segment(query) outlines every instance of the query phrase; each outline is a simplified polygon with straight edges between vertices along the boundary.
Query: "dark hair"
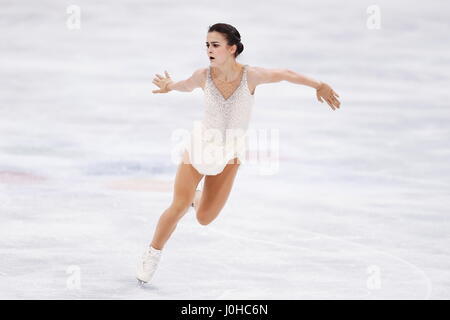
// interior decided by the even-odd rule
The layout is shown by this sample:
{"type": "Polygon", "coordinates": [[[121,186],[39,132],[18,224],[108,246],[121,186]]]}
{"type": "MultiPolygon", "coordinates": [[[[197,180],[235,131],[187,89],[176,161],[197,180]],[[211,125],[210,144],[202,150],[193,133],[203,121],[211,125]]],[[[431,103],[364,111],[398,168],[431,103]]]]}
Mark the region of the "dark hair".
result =
{"type": "Polygon", "coordinates": [[[243,51],[244,47],[244,46],[241,42],[241,37],[239,33],[236,28],[231,25],[224,23],[217,23],[209,27],[208,32],[208,33],[211,32],[215,31],[223,34],[226,39],[229,46],[235,45],[238,47],[237,48],[234,54],[235,58],[243,51]]]}

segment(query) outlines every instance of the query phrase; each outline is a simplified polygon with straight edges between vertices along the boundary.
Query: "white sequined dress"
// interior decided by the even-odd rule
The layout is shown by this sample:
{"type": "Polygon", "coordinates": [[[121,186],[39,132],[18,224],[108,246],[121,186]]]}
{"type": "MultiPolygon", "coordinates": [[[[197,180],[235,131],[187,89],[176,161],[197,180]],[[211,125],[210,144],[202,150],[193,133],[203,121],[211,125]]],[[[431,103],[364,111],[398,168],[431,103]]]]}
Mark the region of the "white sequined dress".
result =
{"type": "Polygon", "coordinates": [[[222,172],[227,163],[232,159],[237,157],[241,163],[244,162],[247,146],[247,132],[254,102],[254,97],[249,90],[247,80],[247,73],[248,65],[244,65],[240,83],[233,93],[226,100],[223,96],[214,83],[211,76],[211,66],[207,70],[207,76],[204,91],[205,106],[203,119],[195,125],[189,137],[181,149],[182,153],[186,150],[188,150],[190,162],[199,173],[206,175],[216,175],[222,172]]]}

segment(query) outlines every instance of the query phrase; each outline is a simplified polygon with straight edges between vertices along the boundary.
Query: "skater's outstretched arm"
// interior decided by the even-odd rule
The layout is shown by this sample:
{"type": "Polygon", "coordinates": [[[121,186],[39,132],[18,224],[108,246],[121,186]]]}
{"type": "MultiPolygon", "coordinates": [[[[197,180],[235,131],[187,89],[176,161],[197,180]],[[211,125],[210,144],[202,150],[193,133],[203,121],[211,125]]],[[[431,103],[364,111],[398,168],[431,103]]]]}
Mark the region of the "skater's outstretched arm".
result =
{"type": "Polygon", "coordinates": [[[268,69],[260,67],[253,67],[253,72],[255,84],[257,85],[265,83],[270,83],[279,82],[285,80],[292,83],[304,85],[309,86],[316,89],[316,96],[319,101],[323,103],[324,99],[333,110],[340,107],[340,101],[336,98],[340,96],[328,85],[328,84],[306,76],[293,71],[288,69],[268,69]]]}
{"type": "Polygon", "coordinates": [[[201,68],[195,71],[188,79],[179,81],[177,82],[173,82],[169,75],[167,71],[165,71],[165,77],[158,74],[156,74],[157,77],[153,79],[153,83],[161,89],[151,91],[154,93],[166,93],[175,90],[185,92],[189,92],[193,91],[196,87],[201,87],[201,82],[204,69],[201,68]]]}

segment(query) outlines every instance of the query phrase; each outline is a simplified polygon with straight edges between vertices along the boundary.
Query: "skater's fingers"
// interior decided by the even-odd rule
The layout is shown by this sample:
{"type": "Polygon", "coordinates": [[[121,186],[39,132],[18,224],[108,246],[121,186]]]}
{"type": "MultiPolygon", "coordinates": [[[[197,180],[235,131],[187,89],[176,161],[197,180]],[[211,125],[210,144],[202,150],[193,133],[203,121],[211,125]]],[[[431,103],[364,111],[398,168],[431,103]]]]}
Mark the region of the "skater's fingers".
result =
{"type": "Polygon", "coordinates": [[[339,108],[339,103],[338,103],[334,101],[333,100],[333,105],[336,109],[339,108]]]}
{"type": "Polygon", "coordinates": [[[339,100],[336,96],[332,96],[333,101],[339,102],[339,100]]]}
{"type": "Polygon", "coordinates": [[[340,102],[337,98],[333,98],[335,100],[333,100],[335,105],[336,105],[338,109],[340,106],[340,102]]]}
{"type": "Polygon", "coordinates": [[[160,88],[162,88],[163,84],[164,83],[160,80],[154,80],[156,81],[152,82],[160,88]]]}
{"type": "Polygon", "coordinates": [[[156,74],[156,75],[159,79],[163,79],[164,77],[163,78],[160,74],[156,74]]]}
{"type": "Polygon", "coordinates": [[[335,102],[331,101],[329,102],[331,102],[331,106],[333,109],[333,110],[337,109],[337,106],[335,102]]]}
{"type": "Polygon", "coordinates": [[[337,101],[333,101],[333,105],[337,108],[341,107],[340,106],[340,103],[337,101]]]}
{"type": "Polygon", "coordinates": [[[329,98],[326,99],[326,100],[328,104],[332,107],[333,107],[333,101],[329,98]]]}
{"type": "Polygon", "coordinates": [[[334,107],[330,99],[326,99],[326,101],[330,107],[334,110],[334,107]]]}
{"type": "Polygon", "coordinates": [[[166,70],[165,73],[165,74],[167,78],[170,78],[170,76],[166,70]]]}

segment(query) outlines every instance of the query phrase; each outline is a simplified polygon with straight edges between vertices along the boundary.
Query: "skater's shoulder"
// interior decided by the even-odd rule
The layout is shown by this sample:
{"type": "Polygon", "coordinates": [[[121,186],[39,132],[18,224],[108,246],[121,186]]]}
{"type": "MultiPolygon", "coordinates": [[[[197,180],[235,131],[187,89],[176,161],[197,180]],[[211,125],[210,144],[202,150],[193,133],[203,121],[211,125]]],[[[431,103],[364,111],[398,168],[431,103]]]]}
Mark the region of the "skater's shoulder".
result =
{"type": "Polygon", "coordinates": [[[210,67],[203,67],[196,69],[194,72],[194,74],[206,76],[207,72],[209,68],[210,67]]]}
{"type": "Polygon", "coordinates": [[[248,77],[249,81],[257,85],[265,83],[277,82],[281,81],[284,77],[286,69],[276,68],[268,68],[257,66],[248,66],[248,77]]]}
{"type": "Polygon", "coordinates": [[[202,67],[197,69],[196,69],[192,74],[188,80],[192,89],[192,90],[196,88],[200,88],[204,89],[207,72],[208,68],[202,67]]]}
{"type": "Polygon", "coordinates": [[[259,80],[264,77],[264,74],[267,69],[259,66],[255,66],[247,65],[247,75],[248,79],[252,82],[256,82],[257,84],[258,80],[259,80]]]}
{"type": "Polygon", "coordinates": [[[207,76],[207,74],[209,67],[203,67],[196,69],[193,74],[193,76],[198,86],[204,90],[206,82],[207,76]]]}
{"type": "Polygon", "coordinates": [[[269,69],[263,67],[257,66],[253,66],[247,65],[247,70],[248,76],[255,77],[257,78],[263,76],[269,69]]]}
{"type": "Polygon", "coordinates": [[[197,69],[193,72],[192,77],[198,80],[201,79],[206,79],[208,68],[206,67],[202,67],[197,69]]]}
{"type": "Polygon", "coordinates": [[[256,72],[257,72],[258,67],[249,65],[247,63],[246,67],[247,73],[247,78],[251,77],[252,78],[254,77],[255,73],[256,72]]]}

